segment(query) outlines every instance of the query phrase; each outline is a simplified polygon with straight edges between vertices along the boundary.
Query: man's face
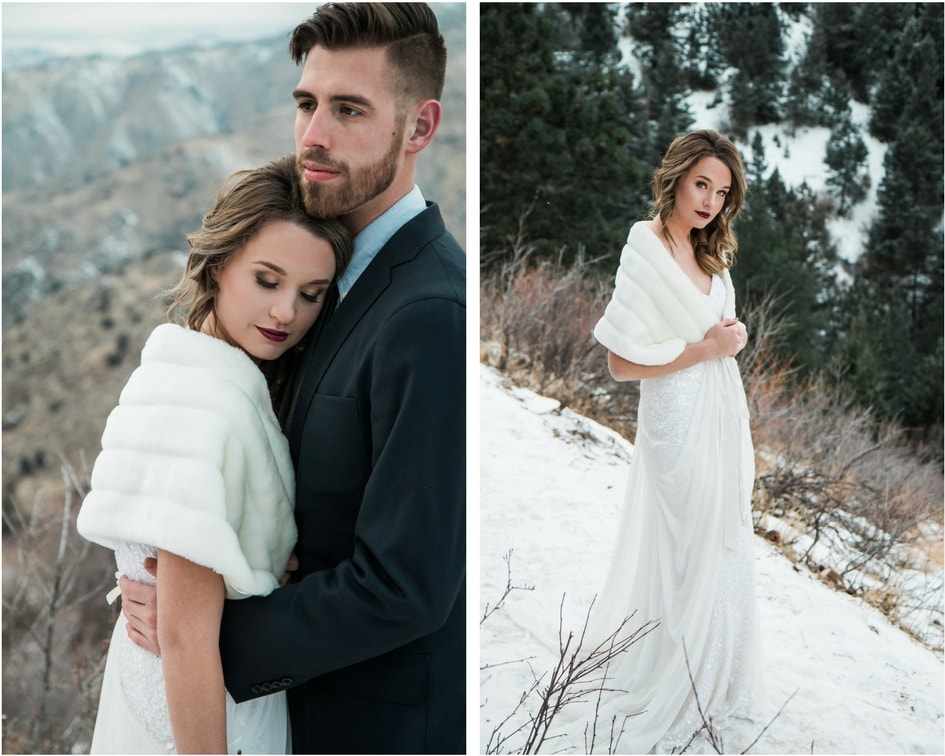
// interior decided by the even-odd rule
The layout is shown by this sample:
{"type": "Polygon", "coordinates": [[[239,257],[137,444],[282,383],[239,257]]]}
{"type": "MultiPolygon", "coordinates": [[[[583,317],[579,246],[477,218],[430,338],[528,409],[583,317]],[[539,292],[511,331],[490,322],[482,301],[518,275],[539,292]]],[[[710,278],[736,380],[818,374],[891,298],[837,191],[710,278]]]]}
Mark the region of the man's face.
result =
{"type": "Polygon", "coordinates": [[[297,106],[295,129],[296,153],[306,207],[310,214],[324,218],[342,217],[353,232],[359,231],[412,188],[412,177],[407,187],[404,166],[404,117],[398,113],[384,48],[332,50],[316,47],[308,52],[294,96],[297,106]]]}

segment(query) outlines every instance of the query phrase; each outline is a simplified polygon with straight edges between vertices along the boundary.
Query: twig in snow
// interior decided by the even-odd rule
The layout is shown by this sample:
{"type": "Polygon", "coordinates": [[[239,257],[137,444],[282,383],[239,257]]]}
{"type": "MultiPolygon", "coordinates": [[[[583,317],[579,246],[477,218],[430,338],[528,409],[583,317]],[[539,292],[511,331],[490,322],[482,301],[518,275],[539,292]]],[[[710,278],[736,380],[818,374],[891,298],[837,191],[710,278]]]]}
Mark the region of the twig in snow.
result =
{"type": "Polygon", "coordinates": [[[520,585],[513,585],[511,575],[511,558],[513,551],[511,548],[503,557],[507,567],[507,582],[503,594],[492,608],[487,603],[483,614],[480,620],[480,626],[484,621],[501,607],[504,601],[510,594],[513,590],[525,590],[529,591],[534,590],[534,586],[520,585]]]}

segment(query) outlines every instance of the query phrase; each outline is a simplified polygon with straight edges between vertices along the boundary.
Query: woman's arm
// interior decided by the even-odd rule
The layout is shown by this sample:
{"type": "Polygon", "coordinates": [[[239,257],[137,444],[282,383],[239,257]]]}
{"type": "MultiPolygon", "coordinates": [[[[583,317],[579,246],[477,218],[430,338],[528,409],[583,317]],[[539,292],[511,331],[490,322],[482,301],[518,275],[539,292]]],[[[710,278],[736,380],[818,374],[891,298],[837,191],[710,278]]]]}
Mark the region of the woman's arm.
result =
{"type": "Polygon", "coordinates": [[[223,754],[227,752],[225,691],[219,649],[219,632],[225,592],[222,576],[173,553],[158,550],[161,574],[157,590],[157,629],[170,717],[176,748],[179,753],[204,753],[223,754]]]}
{"type": "Polygon", "coordinates": [[[608,367],[613,378],[618,381],[638,380],[657,377],[683,370],[705,361],[729,356],[733,357],[747,344],[747,333],[744,325],[736,317],[721,321],[711,328],[701,342],[687,344],[681,354],[672,362],[662,365],[644,365],[631,362],[619,356],[612,351],[608,351],[608,367]]]}

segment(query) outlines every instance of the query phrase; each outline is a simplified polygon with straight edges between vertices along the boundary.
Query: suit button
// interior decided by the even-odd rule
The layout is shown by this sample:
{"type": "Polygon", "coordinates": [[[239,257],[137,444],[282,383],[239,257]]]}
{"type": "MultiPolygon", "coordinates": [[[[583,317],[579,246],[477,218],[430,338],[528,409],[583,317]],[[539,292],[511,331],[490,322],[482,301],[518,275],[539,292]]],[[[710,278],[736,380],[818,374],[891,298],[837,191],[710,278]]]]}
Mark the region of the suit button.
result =
{"type": "Polygon", "coordinates": [[[262,693],[263,692],[263,688],[259,685],[255,685],[251,686],[251,692],[252,692],[257,695],[262,693]]]}
{"type": "Polygon", "coordinates": [[[284,687],[290,687],[293,683],[293,679],[288,677],[284,678],[283,678],[281,682],[284,687]]]}

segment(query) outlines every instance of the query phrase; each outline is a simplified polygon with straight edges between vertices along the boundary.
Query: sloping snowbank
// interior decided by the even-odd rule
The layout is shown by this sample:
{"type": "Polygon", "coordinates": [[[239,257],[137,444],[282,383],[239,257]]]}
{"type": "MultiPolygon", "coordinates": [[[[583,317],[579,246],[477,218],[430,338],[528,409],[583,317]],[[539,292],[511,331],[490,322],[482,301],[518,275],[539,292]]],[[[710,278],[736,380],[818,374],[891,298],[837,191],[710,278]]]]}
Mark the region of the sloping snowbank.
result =
{"type": "MultiPolygon", "coordinates": [[[[556,658],[559,612],[563,597],[564,630],[579,630],[589,603],[601,586],[612,549],[632,448],[619,435],[528,391],[506,388],[500,375],[485,366],[480,369],[480,610],[500,600],[508,580],[504,555],[511,550],[511,583],[534,586],[534,591],[515,590],[480,627],[480,665],[499,665],[480,672],[480,747],[484,752],[494,727],[509,714],[536,674],[549,670],[556,658]]],[[[755,551],[770,714],[763,722],[740,722],[723,733],[727,753],[744,750],[792,693],[798,692],[752,751],[756,753],[942,753],[945,742],[943,659],[906,636],[875,609],[852,597],[831,590],[807,572],[798,571],[775,547],[758,538],[755,551]]],[[[582,731],[563,733],[546,751],[584,753],[582,731]]],[[[504,750],[515,750],[515,739],[504,750]]]]}

